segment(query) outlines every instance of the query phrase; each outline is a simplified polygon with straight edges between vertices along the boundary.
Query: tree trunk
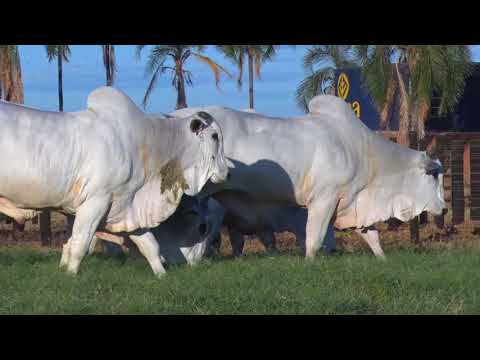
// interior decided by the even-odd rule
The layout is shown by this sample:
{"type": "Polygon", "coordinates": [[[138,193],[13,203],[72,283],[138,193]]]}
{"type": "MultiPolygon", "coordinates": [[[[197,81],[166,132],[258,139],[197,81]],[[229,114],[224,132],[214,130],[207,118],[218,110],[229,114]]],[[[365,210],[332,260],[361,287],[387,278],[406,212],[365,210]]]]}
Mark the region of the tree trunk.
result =
{"type": "Polygon", "coordinates": [[[395,65],[399,86],[400,94],[400,102],[401,100],[400,109],[400,117],[399,130],[397,138],[397,143],[409,147],[410,145],[410,109],[409,98],[404,79],[400,72],[399,67],[397,62],[395,65]]]}
{"type": "Polygon", "coordinates": [[[63,51],[64,50],[60,48],[58,52],[59,52],[58,57],[58,84],[59,104],[59,111],[63,113],[63,85],[62,68],[62,64],[63,56],[62,58],[63,51]]]}
{"type": "MultiPolygon", "coordinates": [[[[41,212],[40,217],[40,230],[41,242],[44,247],[51,244],[52,237],[51,228],[51,215],[50,211],[46,210],[41,212]]],[[[63,84],[62,71],[63,49],[59,45],[58,52],[58,85],[59,107],[59,111],[63,113],[63,84]]]]}
{"type": "Polygon", "coordinates": [[[254,109],[254,80],[253,61],[253,57],[251,53],[249,51],[248,55],[248,59],[249,77],[249,99],[250,109],[254,109]]]}
{"type": "Polygon", "coordinates": [[[177,102],[176,107],[177,111],[178,109],[187,108],[186,98],[185,87],[185,81],[183,75],[180,70],[180,74],[177,77],[177,102]]]}
{"type": "Polygon", "coordinates": [[[389,121],[395,100],[395,96],[398,85],[397,74],[392,74],[388,87],[387,92],[385,103],[380,113],[380,129],[385,130],[388,126],[388,121],[389,121]]]}
{"type": "Polygon", "coordinates": [[[51,232],[51,220],[50,211],[46,210],[40,213],[40,232],[41,242],[42,246],[47,246],[51,244],[52,235],[51,232]]]}
{"type": "Polygon", "coordinates": [[[108,86],[112,86],[112,71],[110,65],[111,65],[110,58],[110,46],[108,45],[104,45],[104,55],[106,71],[106,85],[108,86]]]}

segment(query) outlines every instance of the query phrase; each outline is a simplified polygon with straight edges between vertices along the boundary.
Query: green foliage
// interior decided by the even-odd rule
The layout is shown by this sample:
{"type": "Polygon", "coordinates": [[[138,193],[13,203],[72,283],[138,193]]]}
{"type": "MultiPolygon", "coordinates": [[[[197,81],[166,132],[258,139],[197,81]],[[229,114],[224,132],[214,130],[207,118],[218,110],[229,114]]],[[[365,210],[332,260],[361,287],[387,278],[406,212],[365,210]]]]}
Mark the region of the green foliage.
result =
{"type": "Polygon", "coordinates": [[[369,253],[322,256],[311,262],[298,255],[250,255],[237,260],[225,258],[205,261],[195,267],[171,266],[164,278],[156,280],[145,260],[127,258],[125,262],[99,254],[87,257],[82,264],[80,272],[75,278],[58,270],[59,252],[42,253],[29,249],[2,247],[0,253],[0,314],[476,314],[480,313],[480,275],[477,268],[480,249],[429,250],[418,252],[406,250],[389,252],[387,263],[380,262],[369,253]]]}
{"type": "Polygon", "coordinates": [[[410,102],[414,104],[424,103],[429,106],[434,92],[441,94],[441,113],[453,110],[463,93],[466,77],[471,73],[472,67],[471,52],[469,46],[465,45],[355,45],[357,58],[361,65],[366,82],[372,96],[380,108],[385,102],[387,89],[391,76],[395,76],[391,65],[397,62],[406,65],[411,79],[408,93],[410,102]]]}
{"type": "Polygon", "coordinates": [[[71,56],[71,51],[69,45],[45,45],[48,60],[50,62],[58,57],[60,53],[63,61],[69,62],[70,54],[71,56]]]}
{"type": "MultiPolygon", "coordinates": [[[[172,75],[172,84],[178,92],[180,87],[184,80],[187,85],[193,86],[192,73],[186,69],[185,65],[188,59],[192,56],[201,62],[207,64],[214,75],[217,86],[220,80],[220,75],[222,72],[230,76],[228,71],[208,57],[200,54],[207,47],[204,45],[155,45],[150,48],[144,75],[152,77],[146,90],[142,104],[145,108],[150,96],[160,76],[167,71],[170,71],[172,75]],[[171,60],[170,65],[166,66],[167,60],[171,60]]],[[[142,51],[146,46],[144,45],[138,45],[135,52],[137,59],[140,59],[142,51]]]]}
{"type": "Polygon", "coordinates": [[[225,57],[238,67],[238,72],[237,82],[240,88],[243,83],[243,67],[246,61],[245,60],[249,55],[252,56],[255,72],[258,79],[261,79],[261,68],[264,63],[272,60],[276,56],[279,45],[220,45],[216,47],[225,57]]]}
{"type": "Polygon", "coordinates": [[[314,97],[324,92],[332,83],[334,79],[336,69],[354,66],[355,62],[354,53],[351,45],[314,45],[308,49],[303,59],[303,66],[307,74],[300,84],[296,91],[296,100],[299,107],[308,113],[308,102],[314,97]]]}

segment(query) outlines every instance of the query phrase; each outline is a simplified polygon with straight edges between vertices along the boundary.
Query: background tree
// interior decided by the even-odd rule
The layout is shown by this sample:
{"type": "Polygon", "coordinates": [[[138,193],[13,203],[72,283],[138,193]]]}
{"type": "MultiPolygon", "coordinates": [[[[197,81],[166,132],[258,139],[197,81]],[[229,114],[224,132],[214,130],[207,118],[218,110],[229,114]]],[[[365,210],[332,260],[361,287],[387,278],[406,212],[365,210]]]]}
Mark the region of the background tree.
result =
{"type": "Polygon", "coordinates": [[[16,103],[23,104],[24,100],[24,91],[21,70],[21,66],[18,45],[0,45],[0,99],[16,103]]]}
{"type": "MultiPolygon", "coordinates": [[[[19,104],[24,104],[24,90],[21,72],[21,65],[18,45],[0,45],[0,99],[19,104]]],[[[14,225],[17,230],[24,230],[24,225],[19,224],[14,221],[14,225]]]]}
{"type": "Polygon", "coordinates": [[[106,85],[109,86],[113,86],[113,84],[115,80],[115,75],[117,70],[116,67],[115,46],[113,45],[101,45],[103,58],[103,62],[105,67],[106,75],[106,85]]]}
{"type": "Polygon", "coordinates": [[[314,45],[307,50],[303,58],[303,67],[308,73],[298,87],[296,93],[296,99],[297,103],[304,111],[308,112],[308,103],[314,97],[325,92],[332,86],[335,79],[335,70],[341,68],[351,67],[356,65],[354,53],[351,45],[314,45]]]}
{"type": "MultiPolygon", "coordinates": [[[[440,114],[452,111],[463,94],[466,80],[472,69],[472,58],[469,46],[463,45],[356,45],[356,55],[362,67],[364,78],[373,98],[382,111],[382,120],[388,117],[396,97],[397,92],[400,103],[400,118],[397,142],[406,146],[419,149],[420,141],[425,137],[425,123],[430,112],[432,98],[435,93],[440,95],[440,114]]],[[[418,217],[410,221],[410,236],[416,242],[420,242],[418,217]]]]}
{"type": "MultiPolygon", "coordinates": [[[[63,61],[68,62],[71,52],[68,45],[45,45],[48,59],[50,62],[56,58],[57,59],[58,79],[58,97],[59,111],[63,113],[63,61]]],[[[51,216],[50,211],[41,211],[40,218],[41,237],[43,245],[44,244],[50,243],[52,238],[51,231],[51,216]]],[[[72,231],[74,216],[68,214],[67,219],[68,222],[67,231],[69,237],[72,231]]]]}
{"type": "MultiPolygon", "coordinates": [[[[187,108],[185,84],[192,86],[193,84],[191,72],[185,68],[187,61],[192,57],[201,62],[208,65],[215,77],[215,82],[218,88],[222,72],[230,76],[229,72],[210,58],[201,54],[207,46],[201,45],[153,45],[150,51],[146,66],[146,74],[152,76],[141,104],[145,107],[159,77],[166,71],[170,71],[172,75],[172,85],[176,88],[177,94],[176,109],[187,108]],[[166,65],[169,59],[171,64],[166,65]]],[[[139,45],[136,49],[137,58],[140,59],[141,53],[146,45],[139,45]]]]}
{"type": "Polygon", "coordinates": [[[414,142],[418,143],[425,135],[425,123],[431,110],[431,101],[434,93],[440,94],[440,114],[454,110],[463,93],[466,80],[472,69],[472,58],[469,46],[465,45],[356,45],[356,56],[362,67],[362,71],[367,85],[373,98],[382,111],[384,116],[390,111],[395,99],[394,93],[398,91],[400,103],[400,122],[397,142],[410,147],[410,132],[415,137],[414,142]]]}
{"type": "Polygon", "coordinates": [[[58,73],[58,85],[59,107],[59,111],[63,111],[63,61],[68,62],[71,54],[70,50],[69,45],[46,45],[47,56],[49,61],[50,62],[56,58],[57,59],[58,73]]]}
{"type": "Polygon", "coordinates": [[[243,83],[243,67],[245,62],[245,58],[247,58],[248,66],[249,90],[249,107],[254,110],[254,67],[257,79],[261,79],[261,68],[264,63],[273,59],[276,54],[279,45],[221,45],[216,47],[224,54],[224,56],[234,63],[238,67],[239,73],[237,81],[240,88],[243,83]]]}

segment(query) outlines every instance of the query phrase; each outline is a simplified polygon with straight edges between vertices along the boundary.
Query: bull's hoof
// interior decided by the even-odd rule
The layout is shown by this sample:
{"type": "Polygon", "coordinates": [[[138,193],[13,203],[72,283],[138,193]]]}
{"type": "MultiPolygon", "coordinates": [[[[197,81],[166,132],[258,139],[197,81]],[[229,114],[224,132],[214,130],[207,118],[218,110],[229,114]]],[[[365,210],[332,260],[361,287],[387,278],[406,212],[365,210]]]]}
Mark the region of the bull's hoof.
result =
{"type": "Polygon", "coordinates": [[[166,272],[158,272],[160,273],[156,273],[155,276],[157,279],[162,279],[166,276],[166,272]]]}
{"type": "Polygon", "coordinates": [[[65,271],[66,273],[67,274],[72,276],[76,276],[78,273],[78,268],[67,267],[65,271]]]}

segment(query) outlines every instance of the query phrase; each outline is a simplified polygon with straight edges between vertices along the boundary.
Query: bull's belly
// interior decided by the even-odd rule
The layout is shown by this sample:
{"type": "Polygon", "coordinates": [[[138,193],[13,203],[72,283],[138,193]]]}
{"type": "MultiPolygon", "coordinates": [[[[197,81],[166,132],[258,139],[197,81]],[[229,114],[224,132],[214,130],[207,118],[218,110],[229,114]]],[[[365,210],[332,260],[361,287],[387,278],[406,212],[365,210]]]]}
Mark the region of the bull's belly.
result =
{"type": "Polygon", "coordinates": [[[138,229],[145,228],[154,228],[167,219],[175,212],[180,202],[183,192],[172,190],[167,190],[161,194],[160,186],[150,185],[146,185],[135,194],[132,200],[119,200],[113,203],[105,225],[105,229],[111,232],[132,232],[138,229]]]}

